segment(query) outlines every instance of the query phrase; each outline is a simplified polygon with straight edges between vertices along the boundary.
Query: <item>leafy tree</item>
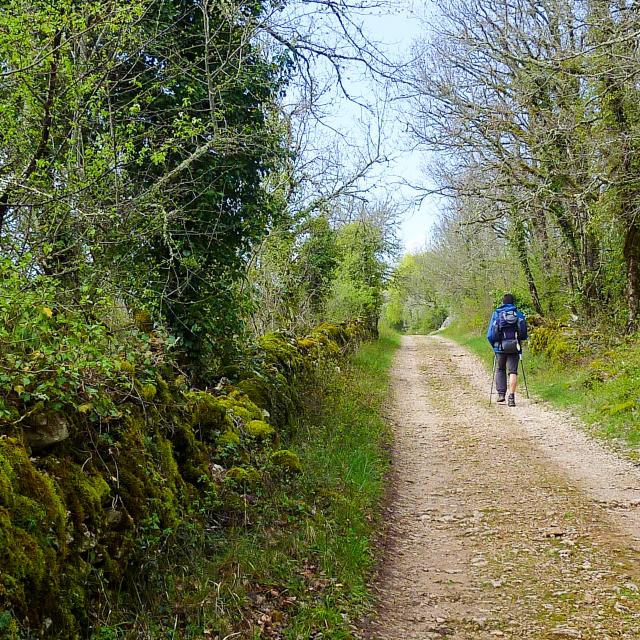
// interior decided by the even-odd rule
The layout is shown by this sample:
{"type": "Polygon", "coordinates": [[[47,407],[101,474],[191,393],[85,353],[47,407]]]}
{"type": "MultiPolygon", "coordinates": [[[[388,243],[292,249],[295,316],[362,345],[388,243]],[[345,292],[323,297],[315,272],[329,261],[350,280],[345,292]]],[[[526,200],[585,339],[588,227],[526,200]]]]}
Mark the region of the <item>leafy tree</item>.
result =
{"type": "Polygon", "coordinates": [[[491,2],[465,0],[440,4],[441,14],[410,76],[416,88],[411,124],[416,141],[439,154],[432,171],[438,183],[437,191],[453,199],[459,223],[485,229],[495,240],[496,256],[489,259],[494,282],[500,279],[502,241],[507,241],[518,279],[525,278],[528,299],[537,313],[576,314],[592,323],[602,309],[619,320],[625,307],[629,329],[637,325],[640,278],[635,206],[636,197],[637,91],[633,79],[637,56],[627,48],[638,28],[637,12],[630,3],[586,2],[570,0],[491,2]]]}
{"type": "Polygon", "coordinates": [[[425,333],[438,329],[448,314],[444,306],[443,301],[439,301],[434,289],[434,283],[429,269],[433,256],[429,251],[415,254],[408,254],[403,257],[394,271],[387,292],[387,299],[384,309],[384,316],[388,323],[397,330],[406,330],[410,332],[425,333]]]}
{"type": "Polygon", "coordinates": [[[363,211],[360,219],[343,225],[339,228],[337,237],[338,261],[335,278],[330,296],[327,301],[327,315],[331,319],[340,321],[357,317],[363,317],[373,333],[377,332],[378,321],[384,299],[383,293],[389,269],[386,259],[391,253],[393,249],[385,235],[385,229],[379,220],[363,211]]]}
{"type": "Polygon", "coordinates": [[[143,79],[149,107],[138,115],[143,130],[138,155],[140,200],[148,207],[152,201],[157,210],[150,228],[146,216],[137,217],[132,233],[145,239],[131,254],[125,243],[119,246],[121,260],[132,255],[127,268],[139,298],[153,296],[173,332],[181,337],[192,361],[201,363],[207,354],[219,357],[234,344],[233,336],[242,332],[242,320],[248,308],[239,285],[253,246],[263,238],[270,225],[281,215],[283,206],[278,194],[268,190],[268,178],[287,158],[282,127],[278,121],[278,98],[286,80],[286,59],[272,58],[252,39],[253,25],[263,11],[262,2],[243,3],[230,13],[225,3],[177,1],[159,4],[157,13],[148,20],[154,35],[152,45],[124,81],[143,79]],[[148,125],[148,111],[157,115],[148,125]]]}

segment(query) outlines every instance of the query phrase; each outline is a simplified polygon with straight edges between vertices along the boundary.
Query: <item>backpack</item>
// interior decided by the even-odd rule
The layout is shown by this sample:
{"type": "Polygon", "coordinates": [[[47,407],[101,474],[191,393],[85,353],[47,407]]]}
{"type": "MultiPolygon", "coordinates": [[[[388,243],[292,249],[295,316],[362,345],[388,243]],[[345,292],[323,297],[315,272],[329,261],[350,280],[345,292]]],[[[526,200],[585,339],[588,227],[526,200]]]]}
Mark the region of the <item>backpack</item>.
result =
{"type": "Polygon", "coordinates": [[[498,339],[500,344],[500,348],[503,353],[519,353],[518,328],[518,317],[515,309],[510,309],[499,311],[497,319],[498,339]]]}

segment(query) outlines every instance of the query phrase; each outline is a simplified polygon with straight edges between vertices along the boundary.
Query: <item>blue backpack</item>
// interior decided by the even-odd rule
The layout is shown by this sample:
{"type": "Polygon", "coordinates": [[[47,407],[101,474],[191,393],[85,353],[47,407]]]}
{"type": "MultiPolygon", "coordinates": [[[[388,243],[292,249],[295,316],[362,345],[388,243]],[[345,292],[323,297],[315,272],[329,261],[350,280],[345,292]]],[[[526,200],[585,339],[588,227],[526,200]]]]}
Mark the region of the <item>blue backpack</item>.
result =
{"type": "Polygon", "coordinates": [[[504,353],[512,354],[520,351],[518,336],[518,317],[515,309],[509,309],[500,311],[497,318],[498,339],[500,344],[500,350],[504,353]]]}

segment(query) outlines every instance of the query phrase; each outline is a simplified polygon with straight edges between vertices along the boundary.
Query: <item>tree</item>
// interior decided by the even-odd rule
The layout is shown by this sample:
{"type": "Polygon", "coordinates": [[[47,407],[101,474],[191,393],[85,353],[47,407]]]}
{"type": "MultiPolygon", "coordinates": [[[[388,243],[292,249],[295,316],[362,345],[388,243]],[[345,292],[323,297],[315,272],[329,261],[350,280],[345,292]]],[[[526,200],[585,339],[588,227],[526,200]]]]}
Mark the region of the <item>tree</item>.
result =
{"type": "Polygon", "coordinates": [[[402,258],[393,272],[387,292],[387,299],[385,303],[384,316],[391,326],[397,330],[406,330],[410,332],[425,333],[438,329],[448,314],[443,300],[438,298],[434,290],[434,280],[430,268],[434,256],[429,250],[414,254],[407,254],[402,258]]]}
{"type": "Polygon", "coordinates": [[[632,193],[614,218],[607,209],[619,184],[628,190],[632,153],[628,153],[630,127],[614,104],[631,73],[623,55],[613,54],[631,37],[634,11],[618,3],[614,31],[606,27],[606,17],[592,9],[607,4],[560,0],[514,2],[463,0],[444,4],[439,22],[413,73],[416,95],[411,131],[418,141],[438,153],[438,166],[434,171],[440,191],[480,214],[472,224],[489,227],[508,240],[526,278],[530,300],[539,313],[562,306],[565,288],[570,292],[569,307],[588,319],[604,306],[615,308],[618,266],[615,232],[611,228],[614,219],[625,228],[629,318],[634,318],[634,271],[632,193]],[[613,134],[609,121],[613,113],[625,138],[617,147],[625,161],[609,163],[605,172],[600,161],[609,155],[602,131],[613,134]],[[607,75],[617,81],[604,92],[599,81],[607,75]],[[565,283],[558,291],[556,275],[561,268],[565,283]],[[598,72],[597,61],[607,59],[607,70],[598,72]],[[607,34],[595,45],[599,32],[607,34]]]}
{"type": "Polygon", "coordinates": [[[397,248],[392,221],[396,215],[393,207],[387,202],[382,202],[367,209],[363,207],[358,209],[356,219],[341,225],[338,229],[337,244],[338,256],[335,279],[333,283],[331,294],[327,301],[327,315],[331,319],[340,321],[358,317],[363,317],[372,333],[377,333],[378,320],[384,300],[384,289],[390,269],[387,260],[395,255],[397,248]]]}
{"type": "Polygon", "coordinates": [[[76,305],[81,298],[108,295],[119,310],[125,305],[130,322],[140,309],[146,313],[145,328],[167,326],[182,347],[181,365],[200,375],[232,353],[251,312],[252,288],[244,285],[252,255],[269,234],[277,229],[293,232],[291,250],[307,288],[309,317],[319,311],[332,265],[315,263],[314,242],[331,243],[331,233],[321,231],[321,219],[337,200],[364,192],[363,176],[382,156],[375,143],[355,163],[353,150],[336,160],[324,155],[324,182],[312,178],[311,164],[319,177],[322,155],[306,154],[299,135],[313,118],[321,118],[316,88],[330,75],[339,77],[345,94],[344,65],[352,63],[377,74],[384,62],[361,32],[355,16],[371,3],[331,3],[318,0],[286,3],[234,0],[108,0],[102,3],[33,3],[11,0],[0,7],[0,121],[0,251],[15,263],[28,254],[28,273],[54,278],[64,304],[76,305]],[[297,110],[288,108],[287,92],[294,104],[313,94],[312,107],[299,120],[297,110]],[[308,16],[310,10],[333,34],[330,39],[308,16]]]}

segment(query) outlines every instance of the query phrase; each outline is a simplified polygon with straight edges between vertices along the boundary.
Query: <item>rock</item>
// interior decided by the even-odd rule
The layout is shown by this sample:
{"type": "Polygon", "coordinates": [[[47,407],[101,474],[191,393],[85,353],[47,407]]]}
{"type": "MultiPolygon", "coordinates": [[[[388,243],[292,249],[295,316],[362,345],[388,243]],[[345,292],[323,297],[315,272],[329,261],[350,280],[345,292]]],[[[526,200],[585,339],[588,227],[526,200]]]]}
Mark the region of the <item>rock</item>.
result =
{"type": "Polygon", "coordinates": [[[67,421],[61,416],[57,414],[38,414],[30,418],[30,423],[26,424],[24,430],[25,439],[28,445],[33,449],[40,449],[66,440],[69,436],[69,429],[67,421]]]}
{"type": "Polygon", "coordinates": [[[582,635],[580,631],[574,628],[568,627],[557,627],[551,631],[551,635],[556,638],[574,638],[581,639],[582,635]]]}
{"type": "Polygon", "coordinates": [[[109,509],[105,515],[105,519],[106,525],[110,527],[119,525],[122,520],[124,514],[120,511],[113,509],[109,509]]]}

